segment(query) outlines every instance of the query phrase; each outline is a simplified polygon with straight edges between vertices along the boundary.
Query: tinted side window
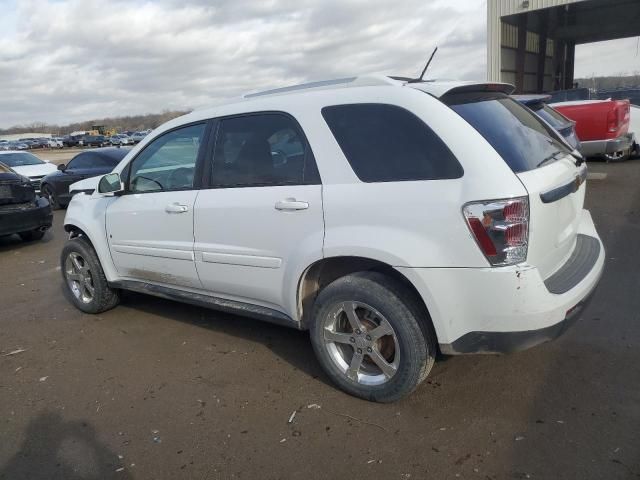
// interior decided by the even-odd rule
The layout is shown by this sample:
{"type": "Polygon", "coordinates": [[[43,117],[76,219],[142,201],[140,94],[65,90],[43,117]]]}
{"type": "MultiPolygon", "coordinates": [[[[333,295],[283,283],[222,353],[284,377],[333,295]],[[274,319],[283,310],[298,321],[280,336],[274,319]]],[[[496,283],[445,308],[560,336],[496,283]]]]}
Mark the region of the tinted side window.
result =
{"type": "Polygon", "coordinates": [[[457,160],[441,139],[423,122],[411,112],[396,106],[384,104],[351,104],[326,107],[322,109],[322,114],[353,170],[362,182],[381,182],[446,179],[458,178],[463,175],[463,169],[457,160]]]}
{"type": "Polygon", "coordinates": [[[296,122],[287,115],[275,113],[265,113],[222,119],[219,124],[211,173],[211,185],[218,188],[235,187],[289,185],[319,183],[314,159],[296,122]]]}
{"type": "Polygon", "coordinates": [[[67,169],[82,169],[95,168],[94,163],[96,156],[89,153],[80,154],[75,157],[71,160],[67,166],[67,169]]]}
{"type": "Polygon", "coordinates": [[[198,124],[174,130],[155,139],[131,162],[130,175],[127,191],[138,193],[177,190],[193,188],[195,168],[205,129],[205,124],[198,124]]]}

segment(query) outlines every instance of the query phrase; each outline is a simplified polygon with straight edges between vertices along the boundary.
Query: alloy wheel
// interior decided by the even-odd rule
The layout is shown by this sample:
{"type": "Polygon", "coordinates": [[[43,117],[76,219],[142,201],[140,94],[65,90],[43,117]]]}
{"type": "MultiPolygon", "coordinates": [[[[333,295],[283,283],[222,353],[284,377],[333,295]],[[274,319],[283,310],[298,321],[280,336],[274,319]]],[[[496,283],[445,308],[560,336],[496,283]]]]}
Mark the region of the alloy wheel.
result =
{"type": "Polygon", "coordinates": [[[95,288],[92,275],[87,261],[77,252],[70,252],[65,260],[65,275],[69,287],[73,295],[79,300],[87,304],[92,302],[95,294],[95,288]]]}
{"type": "Polygon", "coordinates": [[[336,304],[330,310],[323,323],[323,333],[324,345],[335,366],[349,379],[363,385],[374,386],[386,383],[395,375],[398,369],[400,360],[400,350],[397,336],[392,326],[384,316],[374,308],[362,302],[349,301],[336,304]]]}

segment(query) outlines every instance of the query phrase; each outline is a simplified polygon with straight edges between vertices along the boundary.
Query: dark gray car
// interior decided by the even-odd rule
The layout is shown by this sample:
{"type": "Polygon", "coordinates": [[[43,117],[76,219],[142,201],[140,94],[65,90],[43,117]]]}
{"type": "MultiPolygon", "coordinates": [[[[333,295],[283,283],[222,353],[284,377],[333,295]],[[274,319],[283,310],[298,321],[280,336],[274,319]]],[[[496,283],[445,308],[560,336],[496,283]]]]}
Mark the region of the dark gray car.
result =
{"type": "Polygon", "coordinates": [[[546,103],[552,98],[548,95],[513,95],[512,97],[532,110],[541,118],[553,127],[557,131],[561,134],[565,141],[574,149],[581,151],[580,141],[575,132],[575,122],[569,119],[556,110],[551,107],[546,103]]]}
{"type": "Polygon", "coordinates": [[[58,166],[58,171],[49,174],[42,179],[41,186],[41,191],[49,200],[53,208],[61,208],[67,206],[71,199],[72,195],[69,191],[69,186],[73,183],[88,178],[103,175],[110,172],[130,150],[129,148],[106,147],[80,153],[71,159],[67,165],[62,164],[58,166]]]}

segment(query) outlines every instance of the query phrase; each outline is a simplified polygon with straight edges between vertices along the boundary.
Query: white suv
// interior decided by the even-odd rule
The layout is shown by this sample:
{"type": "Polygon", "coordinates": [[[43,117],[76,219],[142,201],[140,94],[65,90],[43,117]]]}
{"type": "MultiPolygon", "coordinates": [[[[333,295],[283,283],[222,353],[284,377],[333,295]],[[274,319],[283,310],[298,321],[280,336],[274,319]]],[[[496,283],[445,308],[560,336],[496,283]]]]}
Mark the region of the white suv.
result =
{"type": "Polygon", "coordinates": [[[197,305],[233,312],[308,331],[321,366],[339,387],[356,396],[380,402],[395,401],[415,389],[431,370],[436,354],[497,353],[527,348],[558,336],[577,315],[600,278],[606,255],[589,213],[583,209],[586,169],[581,160],[545,122],[509,97],[510,85],[454,82],[415,82],[385,77],[356,77],[262,92],[175,119],[157,129],[128,154],[110,175],[77,183],[70,189],[86,193],[73,196],[64,221],[70,237],[61,254],[63,277],[76,307],[95,314],[117,306],[120,290],[132,290],[197,305]]]}

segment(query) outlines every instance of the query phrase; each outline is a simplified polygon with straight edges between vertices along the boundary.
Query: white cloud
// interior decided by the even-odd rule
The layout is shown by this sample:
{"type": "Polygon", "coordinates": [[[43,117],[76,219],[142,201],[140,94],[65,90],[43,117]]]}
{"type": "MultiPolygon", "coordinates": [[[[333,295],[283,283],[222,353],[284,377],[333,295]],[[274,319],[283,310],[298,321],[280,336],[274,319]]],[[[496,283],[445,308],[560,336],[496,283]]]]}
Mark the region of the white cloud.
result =
{"type": "MultiPolygon", "coordinates": [[[[101,117],[197,107],[248,91],[282,86],[302,82],[371,72],[411,76],[419,73],[435,44],[440,47],[428,76],[442,78],[484,79],[486,67],[486,0],[471,0],[183,0],[132,1],[128,0],[0,0],[0,127],[33,122],[64,123],[101,117]]],[[[578,49],[577,72],[602,74],[605,63],[609,71],[634,70],[602,62],[578,49]]],[[[619,66],[637,62],[625,47],[626,54],[615,60],[619,66]]]]}
{"type": "Polygon", "coordinates": [[[593,76],[614,75],[628,75],[640,73],[640,37],[630,38],[579,45],[576,46],[575,68],[575,78],[585,78],[593,76]]]}
{"type": "Polygon", "coordinates": [[[439,77],[484,78],[485,37],[483,1],[435,1],[411,0],[393,3],[386,0],[254,0],[183,1],[173,0],[146,2],[87,0],[21,0],[12,12],[14,29],[0,35],[0,127],[36,121],[63,123],[95,117],[139,113],[200,106],[251,90],[276,87],[306,81],[373,72],[403,75],[417,75],[436,43],[440,48],[430,73],[439,77]]]}

